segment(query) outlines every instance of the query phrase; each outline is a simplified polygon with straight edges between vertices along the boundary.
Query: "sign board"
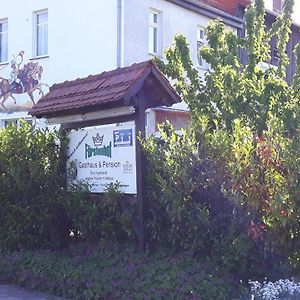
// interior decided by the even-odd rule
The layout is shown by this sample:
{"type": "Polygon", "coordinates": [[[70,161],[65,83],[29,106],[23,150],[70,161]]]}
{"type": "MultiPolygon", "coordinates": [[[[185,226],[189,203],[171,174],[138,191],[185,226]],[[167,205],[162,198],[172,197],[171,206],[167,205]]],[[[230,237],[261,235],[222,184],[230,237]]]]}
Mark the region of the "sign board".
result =
{"type": "Polygon", "coordinates": [[[113,183],[120,182],[121,192],[129,194],[137,194],[136,173],[136,150],[135,127],[134,123],[120,126],[113,125],[105,126],[101,126],[93,128],[86,128],[76,131],[74,130],[69,133],[69,143],[67,167],[69,168],[69,180],[80,180],[89,184],[91,193],[100,193],[104,192],[107,185],[113,183]]]}

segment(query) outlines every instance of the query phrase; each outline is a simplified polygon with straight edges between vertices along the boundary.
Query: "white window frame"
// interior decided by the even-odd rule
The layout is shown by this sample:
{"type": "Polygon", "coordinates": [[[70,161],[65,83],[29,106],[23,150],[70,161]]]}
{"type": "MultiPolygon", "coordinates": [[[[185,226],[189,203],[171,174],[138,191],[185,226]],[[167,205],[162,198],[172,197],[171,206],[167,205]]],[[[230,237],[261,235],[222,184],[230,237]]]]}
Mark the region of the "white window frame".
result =
{"type": "Polygon", "coordinates": [[[4,40],[4,48],[5,46],[4,55],[6,56],[2,57],[2,51],[0,53],[0,64],[9,62],[8,61],[8,20],[7,18],[5,19],[0,19],[0,24],[7,24],[7,28],[5,32],[2,28],[1,30],[0,33],[0,41],[2,45],[1,46],[0,44],[1,48],[2,49],[3,44],[2,44],[4,40]]]}
{"type": "Polygon", "coordinates": [[[0,126],[1,125],[0,129],[1,128],[5,128],[9,126],[8,125],[11,123],[13,123],[14,126],[19,127],[21,126],[21,124],[20,120],[23,119],[24,121],[28,123],[32,126],[34,125],[34,119],[32,118],[16,118],[16,117],[14,118],[3,119],[2,118],[0,126]]]}
{"type": "Polygon", "coordinates": [[[207,62],[202,58],[200,54],[200,50],[203,46],[207,45],[207,40],[205,34],[205,28],[201,26],[198,26],[197,29],[197,66],[202,69],[207,70],[209,69],[209,66],[207,62]]]}
{"type": "Polygon", "coordinates": [[[148,18],[149,22],[148,27],[148,51],[150,55],[161,56],[162,56],[162,12],[158,10],[151,8],[150,8],[148,12],[148,18]],[[157,15],[156,22],[154,20],[154,15],[157,15]],[[156,37],[154,33],[156,29],[156,37]],[[153,41],[153,43],[151,46],[151,41],[153,41]],[[152,33],[153,35],[151,39],[151,37],[152,33]],[[155,47],[155,43],[156,45],[156,50],[155,47]]]}
{"type": "Polygon", "coordinates": [[[47,57],[49,54],[49,30],[48,26],[49,22],[49,18],[48,9],[44,9],[42,10],[36,11],[33,13],[33,17],[34,21],[33,24],[34,28],[33,29],[33,57],[47,57]],[[45,32],[44,33],[42,45],[42,49],[38,48],[40,47],[38,37],[39,32],[39,28],[41,28],[47,33],[45,38],[45,32]],[[42,15],[43,14],[47,14],[47,22],[41,23],[40,24],[38,20],[40,15],[42,15]]]}
{"type": "Polygon", "coordinates": [[[13,123],[14,126],[18,127],[19,125],[18,119],[7,119],[3,120],[3,128],[7,128],[9,124],[13,123]]]}

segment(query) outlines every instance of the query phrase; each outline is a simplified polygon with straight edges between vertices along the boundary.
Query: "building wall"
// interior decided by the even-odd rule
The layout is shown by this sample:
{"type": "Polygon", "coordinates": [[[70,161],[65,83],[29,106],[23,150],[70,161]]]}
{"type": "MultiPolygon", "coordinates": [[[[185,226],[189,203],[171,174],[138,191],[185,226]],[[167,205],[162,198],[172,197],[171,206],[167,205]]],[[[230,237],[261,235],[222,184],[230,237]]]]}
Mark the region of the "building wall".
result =
{"type": "MultiPolygon", "coordinates": [[[[200,76],[204,79],[204,76],[208,68],[207,66],[199,67],[197,60],[197,31],[200,27],[204,29],[212,19],[208,17],[195,12],[165,0],[133,0],[124,2],[124,65],[127,66],[137,62],[144,61],[149,59],[153,56],[149,52],[148,42],[149,34],[149,12],[152,10],[159,12],[161,21],[160,28],[162,36],[162,48],[159,57],[163,58],[163,54],[164,50],[172,45],[175,35],[181,33],[185,35],[189,44],[190,51],[194,64],[198,68],[200,76]]],[[[176,109],[187,110],[187,105],[184,103],[180,103],[173,106],[176,109]]]]}
{"type": "Polygon", "coordinates": [[[158,131],[158,125],[163,123],[167,121],[168,120],[173,126],[175,130],[179,130],[186,127],[186,125],[190,120],[190,116],[189,112],[183,111],[170,111],[162,109],[158,109],[155,111],[156,131],[158,131]]]}
{"type": "MultiPolygon", "coordinates": [[[[148,50],[149,10],[153,9],[161,13],[162,27],[162,49],[164,50],[168,47],[170,47],[176,34],[183,33],[187,38],[194,63],[197,66],[197,30],[198,26],[205,28],[211,19],[205,16],[196,13],[164,0],[132,0],[130,1],[125,1],[124,20],[125,18],[124,31],[124,65],[130,65],[133,63],[148,60],[151,56],[148,50]]],[[[205,71],[199,67],[200,74],[203,75],[205,71]]]]}
{"type": "MultiPolygon", "coordinates": [[[[62,1],[44,0],[28,0],[24,1],[16,0],[0,0],[0,20],[8,18],[8,63],[12,59],[13,55],[17,55],[21,50],[25,51],[24,58],[24,64],[29,61],[38,62],[44,69],[41,81],[46,83],[51,86],[54,83],[86,76],[104,71],[113,69],[117,67],[117,54],[118,32],[117,19],[118,15],[117,10],[118,9],[117,0],[101,1],[92,1],[92,5],[83,5],[82,0],[66,0],[62,1]],[[34,12],[44,9],[48,9],[48,56],[40,59],[34,59],[33,43],[34,35],[34,12]]],[[[3,112],[0,107],[0,119],[15,118],[27,116],[27,112],[13,112],[12,108],[9,113],[3,112]]],[[[11,69],[9,64],[0,64],[0,76],[8,79],[11,69]]],[[[22,102],[30,102],[27,94],[17,95],[17,103],[22,102]]],[[[13,108],[13,102],[11,98],[5,103],[13,108]]],[[[38,99],[41,96],[36,93],[34,98],[38,99]]]]}
{"type": "MultiPolygon", "coordinates": [[[[290,39],[289,42],[287,46],[287,52],[290,62],[286,69],[286,79],[288,83],[291,83],[296,70],[296,58],[293,51],[295,47],[300,41],[300,36],[299,27],[294,24],[291,28],[292,31],[290,35],[290,39]]],[[[273,65],[277,66],[278,64],[274,50],[277,49],[277,43],[276,38],[273,38],[271,42],[271,59],[270,63],[273,65]]],[[[275,15],[269,13],[266,17],[266,22],[267,28],[271,28],[272,24],[274,23],[276,19],[275,15]]]]}
{"type": "MultiPolygon", "coordinates": [[[[134,63],[147,60],[151,57],[148,50],[149,26],[149,10],[153,9],[161,13],[162,55],[163,50],[171,45],[176,34],[182,33],[187,37],[194,63],[197,67],[197,32],[199,27],[204,29],[212,18],[180,6],[180,2],[190,2],[188,1],[177,1],[178,5],[166,0],[127,0],[91,1],[89,5],[83,5],[82,0],[66,0],[62,1],[44,0],[14,0],[8,1],[0,0],[0,19],[8,18],[8,32],[9,38],[8,61],[21,51],[25,51],[24,63],[30,61],[39,63],[43,68],[42,81],[50,86],[55,83],[95,74],[121,66],[128,66],[134,63]],[[49,48],[47,57],[36,59],[33,52],[34,26],[34,12],[48,9],[48,42],[49,48]]],[[[28,117],[27,109],[16,109],[11,98],[5,104],[11,108],[9,113],[0,109],[0,126],[3,126],[3,120],[28,117]]],[[[9,78],[10,64],[0,64],[0,77],[9,78]]],[[[32,104],[27,94],[17,95],[17,104],[26,102],[29,108],[32,104]]],[[[198,67],[200,75],[204,77],[207,67],[198,67]]],[[[174,107],[177,109],[187,110],[186,104],[182,103],[174,107]]],[[[36,91],[34,99],[38,100],[41,96],[36,91]]],[[[42,89],[47,93],[47,88],[42,89]]]]}

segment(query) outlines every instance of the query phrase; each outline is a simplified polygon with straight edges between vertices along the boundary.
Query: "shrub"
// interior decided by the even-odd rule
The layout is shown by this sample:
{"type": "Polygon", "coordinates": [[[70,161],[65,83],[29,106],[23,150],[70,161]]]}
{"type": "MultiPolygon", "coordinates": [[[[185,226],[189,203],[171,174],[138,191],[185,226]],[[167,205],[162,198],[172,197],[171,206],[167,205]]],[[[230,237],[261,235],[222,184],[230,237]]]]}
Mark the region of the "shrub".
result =
{"type": "Polygon", "coordinates": [[[71,230],[79,239],[92,241],[99,240],[102,238],[113,239],[118,241],[134,239],[135,237],[132,224],[135,214],[135,203],[128,202],[123,194],[120,193],[119,183],[113,183],[107,186],[105,193],[102,195],[91,195],[88,191],[87,186],[83,183],[78,183],[73,186],[72,194],[70,193],[65,202],[66,211],[71,223],[71,230]]]}
{"type": "Polygon", "coordinates": [[[158,140],[153,137],[143,142],[148,163],[147,168],[148,172],[147,201],[148,214],[146,224],[151,246],[167,245],[179,250],[186,249],[192,250],[196,256],[206,257],[222,269],[235,274],[241,279],[246,280],[250,278],[262,279],[266,276],[277,279],[288,271],[288,258],[293,257],[296,266],[297,236],[299,212],[299,206],[294,196],[296,172],[288,161],[288,157],[292,150],[289,145],[289,139],[278,140],[275,132],[265,132],[266,138],[263,143],[258,142],[250,129],[236,121],[231,136],[221,129],[210,132],[206,118],[201,118],[195,128],[190,128],[177,135],[169,124],[162,125],[160,132],[161,136],[158,140]],[[270,157],[259,158],[257,152],[261,153],[261,148],[266,149],[265,144],[268,139],[272,148],[270,157]],[[269,191],[268,210],[259,204],[266,202],[265,191],[269,191]],[[289,216],[281,215],[282,205],[289,208],[289,216]],[[264,193],[260,191],[262,178],[264,178],[264,193]],[[274,149],[281,146],[280,154],[274,149]],[[284,176],[282,172],[287,172],[289,176],[284,176]],[[288,196],[290,201],[284,203],[288,196]],[[280,166],[274,165],[278,161],[280,166]]]}
{"type": "Polygon", "coordinates": [[[52,132],[47,130],[33,129],[24,121],[21,127],[17,128],[13,126],[0,130],[0,217],[1,221],[0,244],[0,249],[14,249],[48,247],[55,247],[63,244],[68,233],[69,225],[64,211],[63,202],[65,191],[64,157],[65,145],[66,140],[56,131],[52,132]]]}
{"type": "MultiPolygon", "coordinates": [[[[176,250],[185,249],[192,250],[196,255],[209,256],[220,250],[216,245],[226,241],[227,246],[237,240],[245,231],[245,225],[240,222],[243,218],[243,213],[240,207],[223,194],[223,186],[226,179],[222,171],[224,167],[222,162],[208,155],[204,140],[202,144],[197,146],[195,139],[195,131],[185,131],[180,135],[176,134],[170,124],[166,123],[160,129],[161,138],[157,139],[153,137],[142,143],[148,160],[147,171],[147,202],[148,214],[146,222],[147,230],[151,246],[157,245],[173,246],[176,250]]],[[[247,257],[250,245],[243,254],[241,250],[241,256],[247,257]]],[[[229,271],[234,264],[228,265],[223,261],[229,271]]],[[[235,258],[240,260],[240,255],[235,258]]]]}

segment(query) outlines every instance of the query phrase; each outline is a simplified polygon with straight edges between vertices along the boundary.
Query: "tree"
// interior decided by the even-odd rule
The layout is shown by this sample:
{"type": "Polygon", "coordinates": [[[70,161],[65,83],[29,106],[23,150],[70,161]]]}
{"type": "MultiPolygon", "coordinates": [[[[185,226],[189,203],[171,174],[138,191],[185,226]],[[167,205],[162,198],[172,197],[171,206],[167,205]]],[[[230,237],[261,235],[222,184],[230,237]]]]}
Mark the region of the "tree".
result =
{"type": "MultiPolygon", "coordinates": [[[[199,77],[197,70],[193,65],[189,53],[188,45],[185,37],[181,35],[175,36],[175,46],[170,48],[166,52],[166,63],[159,61],[159,66],[166,75],[175,81],[175,88],[189,106],[193,120],[197,122],[199,116],[205,115],[209,120],[212,128],[224,128],[231,131],[233,122],[237,118],[244,119],[260,133],[267,128],[267,122],[271,115],[282,119],[286,130],[293,134],[299,125],[299,99],[298,95],[300,70],[298,66],[292,86],[288,85],[285,79],[286,73],[286,67],[289,63],[289,59],[286,53],[286,49],[289,37],[294,0],[285,0],[282,16],[278,17],[271,30],[266,31],[264,0],[256,0],[246,11],[245,20],[246,38],[240,38],[232,31],[228,31],[221,21],[210,23],[206,30],[208,46],[201,48],[201,54],[210,66],[210,70],[205,76],[205,86],[199,77]],[[265,72],[259,65],[270,60],[270,41],[276,35],[279,54],[279,63],[277,69],[271,67],[265,72]],[[239,60],[239,51],[246,51],[248,55],[248,61],[246,65],[242,65],[239,60]]],[[[298,45],[295,50],[298,58],[300,53],[298,45]]]]}

